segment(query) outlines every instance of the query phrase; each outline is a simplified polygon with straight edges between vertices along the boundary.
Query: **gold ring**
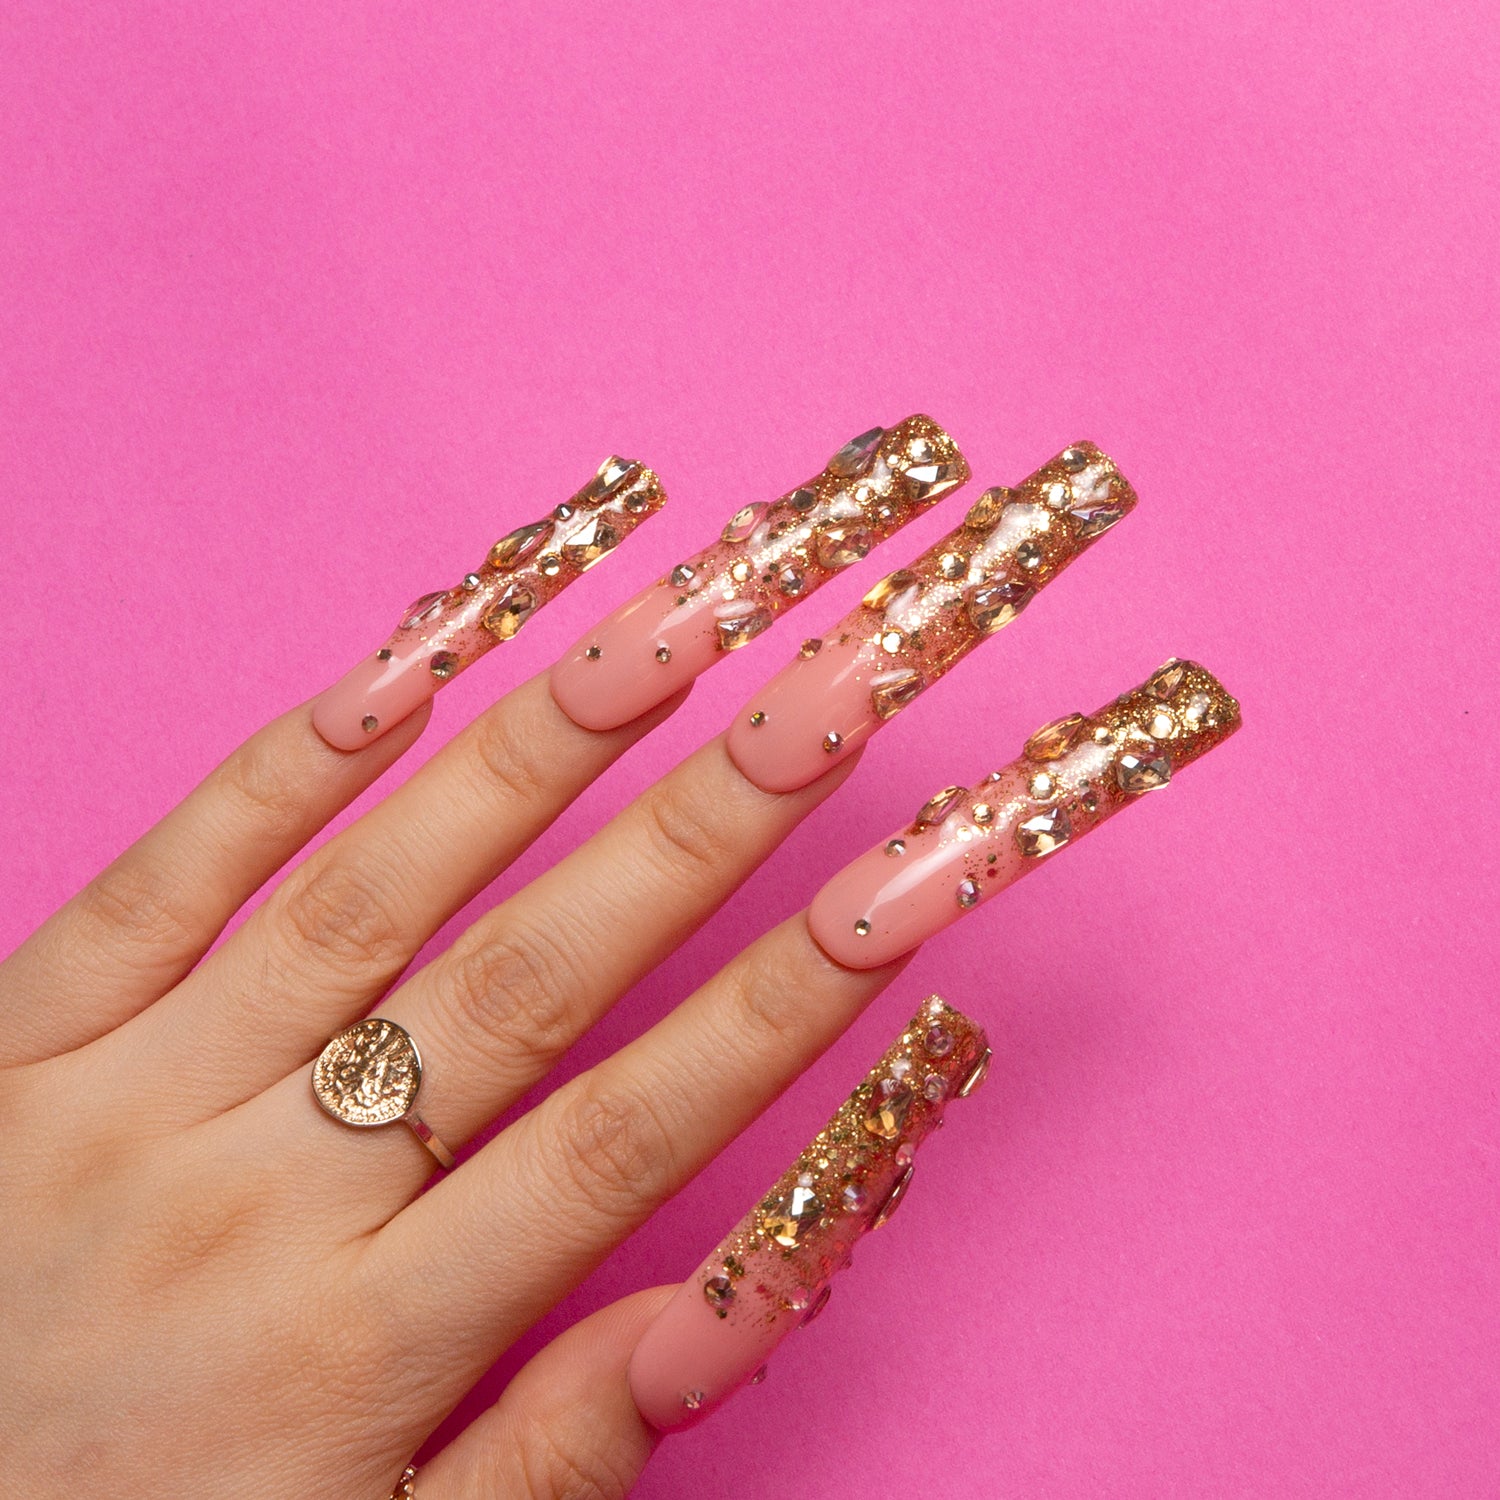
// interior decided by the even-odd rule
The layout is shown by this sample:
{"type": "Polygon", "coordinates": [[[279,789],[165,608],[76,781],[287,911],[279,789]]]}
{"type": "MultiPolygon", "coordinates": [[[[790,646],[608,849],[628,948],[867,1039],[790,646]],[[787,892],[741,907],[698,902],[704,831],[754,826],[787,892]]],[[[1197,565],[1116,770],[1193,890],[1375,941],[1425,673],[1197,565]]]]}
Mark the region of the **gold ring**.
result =
{"type": "Polygon", "coordinates": [[[392,1493],[390,1500],[415,1500],[415,1490],[414,1483],[417,1472],[416,1466],[410,1464],[404,1471],[392,1493]]]}
{"type": "Polygon", "coordinates": [[[333,1118],[360,1129],[404,1121],[445,1170],[455,1166],[455,1157],[414,1110],[422,1076],[421,1058],[413,1038],[399,1023],[373,1016],[348,1028],[329,1041],[312,1067],[312,1088],[319,1105],[333,1118]]]}

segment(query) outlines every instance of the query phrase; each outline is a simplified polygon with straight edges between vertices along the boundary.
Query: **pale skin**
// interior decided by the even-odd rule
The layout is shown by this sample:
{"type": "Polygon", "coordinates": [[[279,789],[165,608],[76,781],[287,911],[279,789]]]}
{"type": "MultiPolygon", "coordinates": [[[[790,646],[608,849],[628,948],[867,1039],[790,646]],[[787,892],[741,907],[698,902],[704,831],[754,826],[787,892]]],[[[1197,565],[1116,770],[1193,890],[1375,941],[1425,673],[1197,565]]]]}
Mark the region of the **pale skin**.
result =
{"type": "MultiPolygon", "coordinates": [[[[423,1195],[434,1160],[404,1125],[356,1131],[319,1111],[308,1068],[328,1038],[377,1005],[420,1041],[422,1117],[455,1150],[537,1083],[591,1024],[700,926],[855,767],[850,759],[801,792],[766,794],[737,772],[718,738],[694,753],[575,851],[487,914],[426,967],[403,973],[429,938],[522,852],[580,792],[681,702],[681,697],[615,732],[587,732],[564,716],[539,677],[511,691],[368,813],[294,867],[227,943],[207,953],[225,924],[324,824],[396,762],[426,725],[426,709],[363,750],[339,753],[316,736],[307,704],[264,727],[0,966],[0,1197],[11,1232],[0,1265],[0,1449],[11,1489],[45,1497],[384,1500],[408,1459],[487,1367],[789,1085],[900,970],[847,971],[822,954],[799,914],[771,930],[635,1041],[553,1092],[423,1195]]],[[[633,1345],[671,1290],[655,1287],[589,1316],[535,1356],[487,1413],[420,1471],[419,1500],[624,1496],[656,1441],[631,1404],[625,1373],[633,1345]]]]}

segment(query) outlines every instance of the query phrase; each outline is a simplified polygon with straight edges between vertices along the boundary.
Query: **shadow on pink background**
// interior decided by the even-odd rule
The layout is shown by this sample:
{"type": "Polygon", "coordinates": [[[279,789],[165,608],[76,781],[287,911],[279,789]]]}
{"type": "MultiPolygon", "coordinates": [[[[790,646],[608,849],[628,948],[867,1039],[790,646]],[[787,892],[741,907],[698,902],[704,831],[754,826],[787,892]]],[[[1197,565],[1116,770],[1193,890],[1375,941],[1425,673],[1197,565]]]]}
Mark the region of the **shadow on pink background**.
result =
{"type": "MultiPolygon", "coordinates": [[[[506,684],[543,667],[588,621],[678,560],[739,505],[807,476],[852,432],[923,409],[956,433],[983,484],[1014,480],[1075,437],[1101,442],[1140,489],[1141,509],[1002,637],[886,730],[858,773],[708,927],[577,1049],[581,1065],[639,1031],[943,783],[984,773],[1045,718],[1098,705],[1175,653],[1213,666],[1245,705],[1246,729],[1176,786],[942,938],[775,1110],[627,1244],[526,1345],[628,1289],[682,1277],[819,1124],[928,988],[979,1015],[998,1048],[994,1081],[931,1148],[899,1224],[867,1245],[819,1326],[781,1352],[767,1385],[657,1455],[641,1496],[1495,1496],[1500,1490],[1495,740],[1497,27],[1489,4],[756,6],[232,5],[12,5],[0,58],[0,388],[10,709],[0,730],[4,943],[9,947],[261,720],[316,690],[382,637],[410,596],[448,583],[498,535],[574,489],[611,449],[654,464],[672,508],[510,646],[447,690],[407,772],[506,684]]],[[[572,845],[729,716],[805,634],[954,522],[961,496],[702,683],[682,712],[579,803],[466,920],[572,845]]],[[[462,1415],[494,1398],[515,1357],[490,1376],[462,1415]]]]}

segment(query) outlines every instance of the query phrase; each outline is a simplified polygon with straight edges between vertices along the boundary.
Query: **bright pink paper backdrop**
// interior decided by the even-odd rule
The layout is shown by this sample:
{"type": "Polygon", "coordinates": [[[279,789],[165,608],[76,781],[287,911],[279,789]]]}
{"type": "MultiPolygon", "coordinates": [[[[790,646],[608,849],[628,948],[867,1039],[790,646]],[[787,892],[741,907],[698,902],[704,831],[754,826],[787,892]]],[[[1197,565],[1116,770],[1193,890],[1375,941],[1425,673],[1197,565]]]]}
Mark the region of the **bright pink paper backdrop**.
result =
{"type": "MultiPolygon", "coordinates": [[[[1175,652],[1211,663],[1245,703],[1246,730],[1176,786],[940,940],[779,1107],[613,1258],[542,1331],[637,1286],[682,1276],[823,1117],[928,987],[980,1014],[998,1047],[994,1082],[934,1145],[898,1226],[869,1244],[819,1327],[778,1356],[769,1385],[658,1455],[642,1496],[1492,1496],[1500,1492],[1495,744],[1497,28],[1491,3],[990,4],[693,6],[11,4],[0,46],[0,372],[8,650],[1,800],[5,944],[16,940],[262,719],[317,688],[380,637],[409,595],[449,581],[498,534],[573,488],[611,448],[649,459],[667,479],[673,508],[520,639],[447,692],[413,765],[478,708],[752,499],[808,474],[852,431],[925,409],[960,436],[983,483],[1014,479],[1075,436],[1103,443],[1140,488],[1141,509],[1004,637],[886,731],[857,775],[708,928],[579,1048],[582,1062],[637,1032],[940,784],[986,771],[1042,719],[1101,702],[1175,652]]],[[[522,862],[535,872],[722,723],[801,636],[954,520],[959,499],[720,672],[522,862]]]]}

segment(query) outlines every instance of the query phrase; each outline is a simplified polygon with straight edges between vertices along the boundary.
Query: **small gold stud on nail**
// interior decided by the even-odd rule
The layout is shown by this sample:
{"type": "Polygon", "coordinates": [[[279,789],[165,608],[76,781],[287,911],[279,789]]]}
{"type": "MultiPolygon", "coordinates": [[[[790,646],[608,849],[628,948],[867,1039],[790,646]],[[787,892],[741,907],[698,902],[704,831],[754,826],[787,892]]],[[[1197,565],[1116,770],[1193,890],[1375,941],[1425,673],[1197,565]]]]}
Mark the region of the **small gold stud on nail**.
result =
{"type": "Polygon", "coordinates": [[[585,649],[585,655],[588,660],[595,661],[599,660],[602,655],[602,649],[597,645],[591,645],[585,649]]]}
{"type": "Polygon", "coordinates": [[[666,645],[660,645],[655,652],[655,658],[659,663],[666,664],[671,660],[671,649],[666,645]]]}
{"type": "Polygon", "coordinates": [[[766,721],[767,717],[764,711],[756,710],[750,714],[749,719],[750,726],[757,728],[763,726],[766,721]]]}
{"type": "Polygon", "coordinates": [[[866,919],[860,918],[854,924],[854,931],[857,936],[863,937],[868,935],[871,929],[871,925],[866,919]]]}

